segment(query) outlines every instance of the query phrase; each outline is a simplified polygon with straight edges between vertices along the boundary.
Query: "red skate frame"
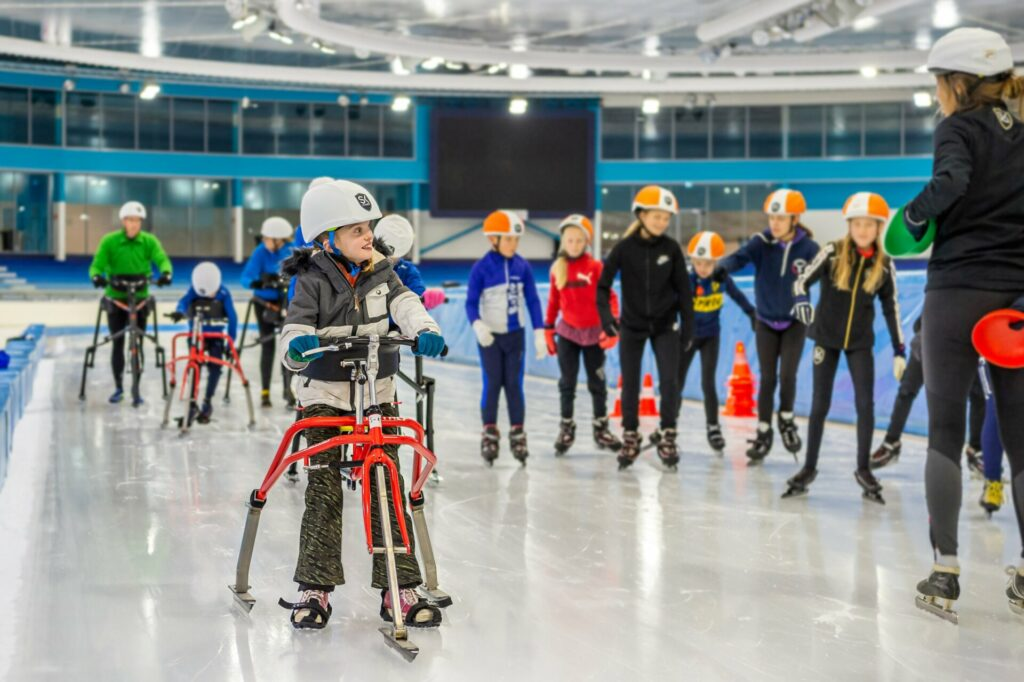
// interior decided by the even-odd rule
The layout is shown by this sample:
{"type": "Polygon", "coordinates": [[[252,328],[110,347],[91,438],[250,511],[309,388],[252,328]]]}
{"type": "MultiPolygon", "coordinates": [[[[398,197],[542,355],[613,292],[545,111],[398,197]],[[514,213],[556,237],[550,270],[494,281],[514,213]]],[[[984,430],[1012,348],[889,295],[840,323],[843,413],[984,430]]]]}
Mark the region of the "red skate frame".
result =
{"type": "Polygon", "coordinates": [[[170,384],[171,388],[175,388],[176,376],[176,364],[180,362],[186,362],[186,367],[183,373],[182,382],[179,398],[184,401],[186,383],[185,378],[190,370],[194,371],[197,379],[193,384],[192,400],[198,400],[199,388],[199,371],[202,364],[218,364],[228,368],[238,373],[243,383],[247,383],[233,339],[227,334],[223,332],[210,332],[200,331],[198,334],[192,331],[175,333],[171,340],[171,358],[167,361],[171,375],[170,384]],[[226,348],[230,353],[230,361],[208,355],[205,351],[205,341],[218,339],[225,341],[226,348]],[[184,338],[187,343],[195,337],[195,342],[188,345],[189,351],[187,355],[176,355],[176,346],[179,339],[184,338]]]}

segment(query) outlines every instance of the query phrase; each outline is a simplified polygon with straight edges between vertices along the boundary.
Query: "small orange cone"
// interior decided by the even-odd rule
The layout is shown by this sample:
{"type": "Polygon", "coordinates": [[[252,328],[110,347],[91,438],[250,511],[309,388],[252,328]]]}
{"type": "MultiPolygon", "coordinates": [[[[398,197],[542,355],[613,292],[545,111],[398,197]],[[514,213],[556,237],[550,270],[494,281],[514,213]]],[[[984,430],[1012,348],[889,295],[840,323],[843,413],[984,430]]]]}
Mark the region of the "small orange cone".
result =
{"type": "Polygon", "coordinates": [[[622,380],[621,373],[617,381],[616,396],[612,412],[607,416],[610,418],[622,418],[621,405],[621,400],[622,380]]]}
{"type": "Polygon", "coordinates": [[[726,416],[747,417],[755,417],[754,380],[746,357],[743,343],[739,341],[736,345],[733,370],[727,382],[728,392],[726,404],[721,413],[726,416]]]}
{"type": "Polygon", "coordinates": [[[639,417],[658,417],[659,413],[657,405],[657,399],[654,391],[652,375],[648,372],[644,377],[639,406],[639,417]]]}

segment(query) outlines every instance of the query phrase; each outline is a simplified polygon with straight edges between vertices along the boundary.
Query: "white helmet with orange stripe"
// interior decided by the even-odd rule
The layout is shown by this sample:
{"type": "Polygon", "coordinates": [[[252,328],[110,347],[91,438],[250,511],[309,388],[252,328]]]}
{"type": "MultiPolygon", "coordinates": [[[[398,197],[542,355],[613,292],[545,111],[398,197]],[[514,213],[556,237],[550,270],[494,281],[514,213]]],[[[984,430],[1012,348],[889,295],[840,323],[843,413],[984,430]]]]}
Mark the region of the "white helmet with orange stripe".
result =
{"type": "Polygon", "coordinates": [[[768,215],[787,215],[794,216],[801,215],[807,211],[807,206],[806,201],[802,193],[796,190],[786,189],[781,189],[773,192],[767,197],[764,203],[763,211],[768,215]]]}
{"type": "Polygon", "coordinates": [[[710,231],[701,231],[694,235],[688,243],[687,252],[691,258],[701,259],[716,260],[724,256],[725,246],[723,239],[717,233],[710,231]]]}
{"type": "Polygon", "coordinates": [[[560,235],[566,228],[575,227],[584,232],[586,236],[588,245],[593,241],[594,229],[592,223],[589,218],[581,214],[572,214],[563,219],[559,226],[560,235]]]}
{"type": "Polygon", "coordinates": [[[632,211],[635,215],[638,211],[647,210],[660,210],[668,212],[673,215],[678,214],[678,202],[674,194],[666,188],[654,185],[649,185],[642,188],[636,195],[632,204],[632,211]]]}
{"type": "Polygon", "coordinates": [[[502,236],[521,237],[525,232],[525,226],[523,221],[514,211],[508,210],[496,210],[487,216],[483,223],[483,234],[487,236],[502,237],[502,236]]]}
{"type": "Polygon", "coordinates": [[[843,215],[846,220],[857,218],[871,218],[884,223],[888,221],[890,213],[889,205],[881,195],[869,192],[858,192],[848,198],[843,209],[843,215]]]}

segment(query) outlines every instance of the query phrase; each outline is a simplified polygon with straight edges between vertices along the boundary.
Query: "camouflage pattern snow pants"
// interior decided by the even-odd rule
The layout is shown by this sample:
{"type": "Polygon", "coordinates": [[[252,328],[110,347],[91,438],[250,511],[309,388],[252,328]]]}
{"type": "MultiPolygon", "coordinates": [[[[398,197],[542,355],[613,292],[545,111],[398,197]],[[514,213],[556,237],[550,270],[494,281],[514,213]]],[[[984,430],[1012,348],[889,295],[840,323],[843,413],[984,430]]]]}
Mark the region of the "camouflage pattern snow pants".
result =
{"type": "MultiPolygon", "coordinates": [[[[294,579],[304,590],[308,587],[328,588],[345,583],[343,566],[341,561],[343,492],[344,483],[338,471],[333,469],[319,469],[308,472],[308,483],[305,495],[305,508],[300,531],[299,554],[294,579]]],[[[396,558],[399,587],[414,587],[423,583],[416,555],[398,554],[396,558]]],[[[382,545],[377,494],[376,475],[366,472],[374,502],[371,508],[371,528],[375,545],[382,545]]],[[[373,555],[372,586],[379,589],[387,588],[386,558],[382,555],[373,555]]],[[[304,409],[302,418],[343,416],[353,414],[334,407],[317,404],[304,409]]],[[[340,434],[336,428],[309,429],[304,434],[310,446],[340,434]]],[[[342,448],[330,449],[313,457],[310,464],[317,465],[340,461],[342,456],[342,448]]],[[[390,523],[395,546],[401,546],[401,538],[393,504],[390,509],[390,523]]],[[[381,411],[387,416],[398,416],[397,406],[385,403],[381,411]]],[[[387,447],[385,453],[398,464],[397,447],[387,447]]],[[[405,516],[406,527],[412,541],[413,527],[411,518],[407,510],[405,516]]],[[[399,475],[399,486],[405,496],[404,479],[399,475]]],[[[387,475],[388,487],[390,492],[390,476],[387,475]]],[[[358,500],[362,490],[355,493],[358,500]]]]}

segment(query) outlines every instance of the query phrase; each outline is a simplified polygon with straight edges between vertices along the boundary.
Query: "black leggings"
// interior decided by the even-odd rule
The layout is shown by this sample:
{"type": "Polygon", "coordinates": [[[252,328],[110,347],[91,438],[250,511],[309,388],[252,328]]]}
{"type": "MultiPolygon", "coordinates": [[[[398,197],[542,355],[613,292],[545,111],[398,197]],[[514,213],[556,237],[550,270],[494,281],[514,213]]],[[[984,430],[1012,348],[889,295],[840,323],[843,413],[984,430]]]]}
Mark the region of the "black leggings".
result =
{"type": "Polygon", "coordinates": [[[761,376],[758,399],[758,418],[760,422],[770,424],[773,411],[774,395],[777,383],[780,384],[779,397],[779,412],[793,412],[796,394],[796,376],[806,336],[807,329],[805,325],[795,321],[786,329],[782,331],[774,330],[759,319],[756,324],[755,336],[761,376]]]}
{"type": "MultiPolygon", "coordinates": [[[[260,314],[257,319],[260,338],[264,339],[261,344],[260,372],[261,376],[261,388],[265,391],[269,390],[271,383],[273,366],[275,361],[277,326],[274,321],[267,321],[264,314],[260,314]]],[[[256,309],[262,313],[260,307],[256,309]]]]}
{"type": "Polygon", "coordinates": [[[605,352],[599,345],[583,346],[561,336],[557,336],[557,354],[560,371],[559,387],[561,407],[561,418],[572,419],[574,415],[574,405],[581,354],[587,377],[587,386],[592,398],[593,415],[595,419],[606,417],[607,388],[604,368],[605,352]]]}
{"type": "MultiPolygon", "coordinates": [[[[118,390],[122,388],[122,381],[125,365],[125,341],[130,334],[126,333],[112,341],[111,365],[116,386],[118,390]]],[[[129,312],[115,305],[111,300],[106,302],[109,333],[112,336],[125,329],[129,323],[129,312]]],[[[145,332],[149,308],[145,305],[138,313],[138,325],[145,332]]]]}
{"type": "Polygon", "coordinates": [[[639,405],[641,385],[641,367],[645,344],[650,340],[655,356],[659,380],[660,402],[660,428],[676,428],[679,395],[677,380],[680,349],[679,333],[671,327],[657,334],[625,328],[621,330],[619,347],[622,384],[621,402],[623,430],[634,431],[639,427],[639,405]]]}
{"type": "Polygon", "coordinates": [[[857,469],[867,469],[874,426],[874,403],[873,399],[874,377],[874,357],[871,349],[846,350],[814,346],[813,395],[808,427],[805,467],[816,470],[826,420],[830,409],[835,378],[841,354],[845,353],[853,385],[857,417],[857,469]]]}
{"type": "Polygon", "coordinates": [[[678,378],[680,396],[684,389],[688,371],[693,360],[699,350],[701,357],[701,381],[706,419],[708,425],[718,424],[719,399],[717,394],[716,379],[716,372],[720,348],[720,336],[695,338],[690,350],[682,352],[678,378]]]}
{"type": "MultiPolygon", "coordinates": [[[[977,321],[987,313],[1011,305],[1021,294],[963,289],[945,289],[926,292],[923,322],[923,354],[925,383],[929,414],[928,452],[925,479],[932,544],[940,555],[956,556],[958,547],[957,527],[962,495],[961,457],[964,441],[967,396],[978,370],[978,358],[971,341],[972,330],[977,321]]],[[[995,397],[1000,433],[1010,465],[1013,500],[1024,549],[1024,418],[1024,370],[1011,370],[990,365],[992,390],[995,397]]]]}

